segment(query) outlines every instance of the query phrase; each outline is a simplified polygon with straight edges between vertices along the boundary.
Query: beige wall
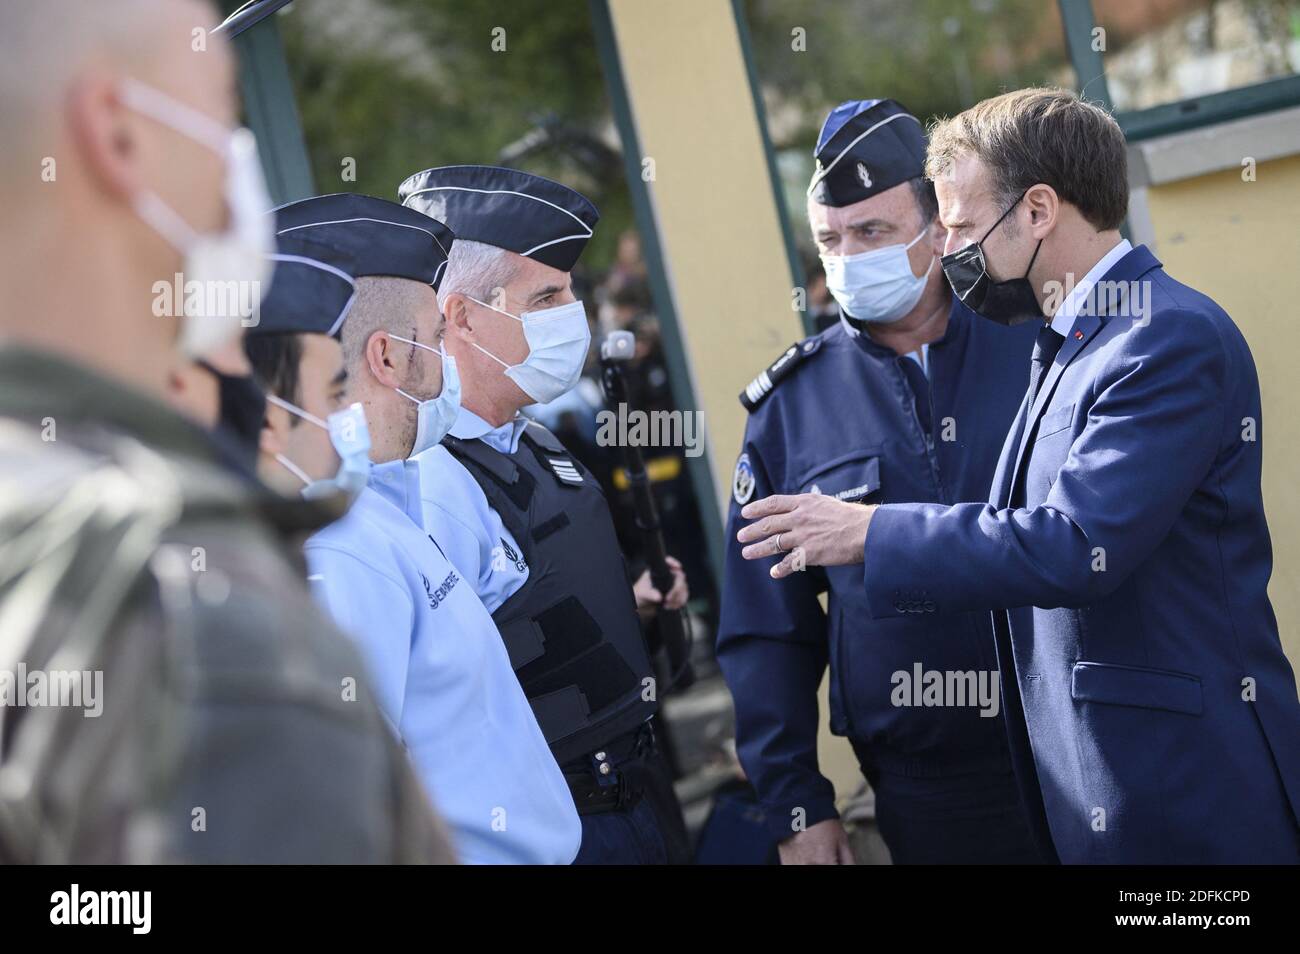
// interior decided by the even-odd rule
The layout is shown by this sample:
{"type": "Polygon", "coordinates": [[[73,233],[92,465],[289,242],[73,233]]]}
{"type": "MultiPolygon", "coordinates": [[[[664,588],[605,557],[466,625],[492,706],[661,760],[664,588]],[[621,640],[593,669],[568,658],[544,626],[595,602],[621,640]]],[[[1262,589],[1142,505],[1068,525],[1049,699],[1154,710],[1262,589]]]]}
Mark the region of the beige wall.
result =
{"type": "Polygon", "coordinates": [[[725,0],[610,0],[609,9],[643,159],[653,159],[655,177],[648,186],[698,407],[704,413],[708,453],[717,497],[724,512],[746,416],[737,396],[747,383],[803,335],[799,313],[791,309],[792,280],[759,127],[731,4],[725,0]]]}
{"type": "Polygon", "coordinates": [[[1264,494],[1276,562],[1270,590],[1284,644],[1294,667],[1300,668],[1300,370],[1300,228],[1296,223],[1296,210],[1300,205],[1300,155],[1258,163],[1255,182],[1244,182],[1240,167],[1149,187],[1147,201],[1155,252],[1172,276],[1212,297],[1231,315],[1247,337],[1259,372],[1263,400],[1264,494]]]}

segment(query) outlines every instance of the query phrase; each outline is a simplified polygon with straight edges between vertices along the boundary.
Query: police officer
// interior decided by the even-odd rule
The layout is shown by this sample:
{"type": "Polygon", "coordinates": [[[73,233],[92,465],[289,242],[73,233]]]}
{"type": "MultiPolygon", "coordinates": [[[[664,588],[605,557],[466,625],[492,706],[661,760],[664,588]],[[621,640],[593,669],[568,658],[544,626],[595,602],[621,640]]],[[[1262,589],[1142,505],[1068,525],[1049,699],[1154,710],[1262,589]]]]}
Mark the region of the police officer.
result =
{"type": "Polygon", "coordinates": [[[582,846],[576,861],[638,863],[680,860],[686,855],[680,813],[670,787],[656,785],[662,770],[649,721],[657,709],[655,686],[630,581],[604,496],[592,476],[547,429],[518,415],[527,404],[551,402],[578,382],[591,339],[585,309],[572,291],[570,274],[599,217],[593,205],[579,194],[550,180],[509,169],[479,166],[434,168],[411,176],[398,189],[404,204],[447,223],[458,235],[438,294],[447,323],[447,349],[457,360],[462,384],[462,411],[443,444],[415,455],[420,467],[425,528],[439,541],[462,576],[472,582],[500,629],[513,666],[571,790],[582,819],[582,846]]]}
{"type": "Polygon", "coordinates": [[[780,585],[768,576],[766,563],[744,561],[734,541],[745,503],[772,494],[812,492],[850,501],[964,501],[984,498],[1005,433],[1023,393],[1023,370],[1034,335],[980,321],[952,297],[938,262],[944,241],[932,185],[923,178],[925,138],[920,122],[891,99],[845,102],[831,111],[819,135],[806,210],[840,319],[827,330],[793,345],[748,386],[740,398],[750,414],[734,477],[717,656],[735,700],[739,757],[760,798],[784,863],[850,863],[852,857],[835,809],[833,788],[817,764],[818,686],[829,663],[831,730],[848,738],[875,793],[879,827],[896,863],[1036,861],[1016,795],[994,679],[997,669],[987,614],[936,615],[921,605],[897,620],[872,620],[863,602],[860,574],[849,568],[811,569],[780,585]],[[902,692],[930,672],[974,673],[986,688],[962,705],[924,705],[919,693],[902,692]]]}
{"type": "Polygon", "coordinates": [[[399,733],[451,831],[461,860],[470,863],[569,863],[577,853],[581,831],[573,800],[516,678],[496,625],[469,584],[453,569],[434,538],[421,529],[418,469],[406,458],[440,442],[458,413],[460,389],[455,364],[442,348],[443,324],[435,292],[453,242],[451,230],[426,216],[386,200],[357,195],[335,195],[303,200],[277,210],[281,235],[310,236],[342,247],[353,255],[357,288],[341,330],[340,370],[345,404],[363,408],[370,440],[362,471],[369,477],[346,516],[308,539],[305,550],[315,592],[367,656],[380,706],[399,733]]]}

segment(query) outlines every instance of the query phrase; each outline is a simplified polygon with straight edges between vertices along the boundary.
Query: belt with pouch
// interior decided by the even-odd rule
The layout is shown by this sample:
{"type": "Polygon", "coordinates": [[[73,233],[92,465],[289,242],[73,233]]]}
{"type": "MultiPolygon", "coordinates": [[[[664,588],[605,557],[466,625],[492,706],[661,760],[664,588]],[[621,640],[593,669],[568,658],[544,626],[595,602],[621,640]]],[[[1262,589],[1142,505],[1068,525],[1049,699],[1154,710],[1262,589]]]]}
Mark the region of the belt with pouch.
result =
{"type": "Polygon", "coordinates": [[[648,722],[630,734],[619,737],[586,758],[562,765],[562,770],[580,816],[630,809],[639,802],[646,788],[644,777],[646,770],[641,758],[655,750],[653,731],[648,722]]]}

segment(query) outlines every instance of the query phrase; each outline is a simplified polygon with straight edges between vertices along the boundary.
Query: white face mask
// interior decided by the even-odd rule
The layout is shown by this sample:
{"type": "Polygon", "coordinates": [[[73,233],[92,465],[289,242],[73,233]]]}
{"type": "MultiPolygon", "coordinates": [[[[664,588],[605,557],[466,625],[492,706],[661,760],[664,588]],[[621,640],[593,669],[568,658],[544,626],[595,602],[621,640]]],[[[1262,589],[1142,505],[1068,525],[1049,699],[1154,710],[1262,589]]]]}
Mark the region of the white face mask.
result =
{"type": "Polygon", "coordinates": [[[248,129],[229,130],[210,117],[135,79],[126,79],[120,92],[125,105],[212,149],[226,160],[224,195],[230,220],[225,232],[199,234],[154,192],[145,190],[134,198],[135,213],[183,255],[182,278],[187,287],[194,281],[199,294],[187,293],[179,347],[189,358],[204,357],[239,335],[259,306],[261,295],[268,287],[273,266],[269,256],[275,249],[274,220],[265,213],[271,206],[253,135],[248,129]]]}
{"type": "Polygon", "coordinates": [[[371,441],[363,406],[358,402],[331,414],[326,421],[275,395],[267,394],[267,401],[316,426],[324,428],[329,432],[331,443],[340,460],[338,471],[333,478],[314,479],[285,456],[277,452],[275,459],[303,482],[302,496],[307,499],[318,499],[341,494],[350,499],[355,498],[367,484],[371,467],[369,456],[371,441]]]}
{"type": "Polygon", "coordinates": [[[544,404],[554,400],[574,387],[580,378],[590,344],[590,331],[584,307],[580,300],[556,307],[517,316],[470,297],[476,303],[521,322],[530,351],[523,362],[512,367],[474,342],[474,347],[506,368],[505,374],[537,403],[544,404]]]}
{"type": "Polygon", "coordinates": [[[399,388],[395,388],[398,394],[417,404],[417,430],[413,447],[408,457],[413,457],[438,444],[451,429],[459,413],[461,389],[455,359],[444,351],[403,337],[389,333],[389,337],[442,356],[442,388],[437,396],[422,401],[399,388]]]}
{"type": "Polygon", "coordinates": [[[930,233],[928,228],[906,245],[896,244],[851,256],[823,256],[821,260],[825,271],[827,287],[845,313],[860,320],[882,324],[895,322],[910,312],[920,299],[934,265],[934,255],[925,273],[919,277],[913,274],[908,254],[910,248],[930,233]]]}

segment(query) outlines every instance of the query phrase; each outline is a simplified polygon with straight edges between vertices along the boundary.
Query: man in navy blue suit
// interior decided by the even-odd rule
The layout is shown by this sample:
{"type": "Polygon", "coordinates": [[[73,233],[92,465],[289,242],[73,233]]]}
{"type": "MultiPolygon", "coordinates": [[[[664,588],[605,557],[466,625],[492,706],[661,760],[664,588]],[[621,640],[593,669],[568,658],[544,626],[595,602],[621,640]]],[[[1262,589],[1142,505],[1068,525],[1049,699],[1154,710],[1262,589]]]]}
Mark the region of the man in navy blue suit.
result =
{"type": "Polygon", "coordinates": [[[980,103],[934,130],[927,157],[947,235],[943,265],[955,291],[971,309],[998,323],[1039,322],[1028,390],[1002,451],[987,504],[894,504],[871,507],[813,495],[770,497],[744,508],[752,523],[737,534],[748,560],[782,555],[770,573],[779,580],[807,565],[863,563],[866,601],[875,618],[981,609],[992,612],[1013,761],[1040,840],[1065,863],[1300,862],[1300,703],[1266,592],[1272,554],[1259,486],[1262,454],[1259,387],[1252,357],[1239,329],[1214,301],[1169,277],[1146,247],[1132,248],[1117,231],[1128,206],[1123,133],[1107,113],[1065,91],[1020,90],[980,103]]]}

